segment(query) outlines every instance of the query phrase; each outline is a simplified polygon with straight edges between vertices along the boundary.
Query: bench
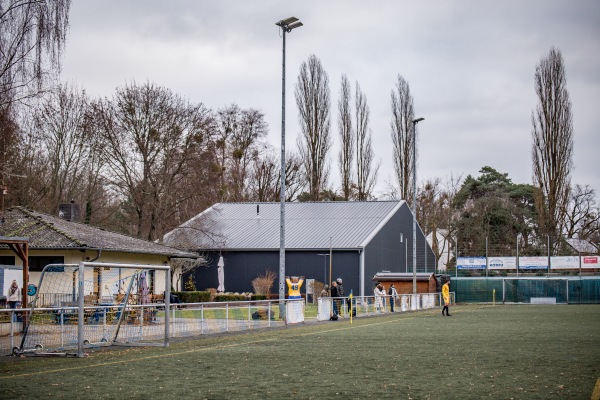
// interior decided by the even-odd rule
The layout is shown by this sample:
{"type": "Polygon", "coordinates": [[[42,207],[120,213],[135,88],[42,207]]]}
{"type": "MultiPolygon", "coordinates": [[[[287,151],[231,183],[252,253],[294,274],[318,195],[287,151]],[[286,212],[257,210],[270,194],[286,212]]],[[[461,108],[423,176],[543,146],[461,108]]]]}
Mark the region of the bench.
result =
{"type": "Polygon", "coordinates": [[[164,303],[165,298],[164,295],[165,294],[155,294],[151,295],[151,302],[154,303],[164,303]]]}
{"type": "Polygon", "coordinates": [[[84,305],[96,305],[98,302],[98,296],[93,294],[89,294],[91,295],[85,295],[84,298],[84,305]]]}

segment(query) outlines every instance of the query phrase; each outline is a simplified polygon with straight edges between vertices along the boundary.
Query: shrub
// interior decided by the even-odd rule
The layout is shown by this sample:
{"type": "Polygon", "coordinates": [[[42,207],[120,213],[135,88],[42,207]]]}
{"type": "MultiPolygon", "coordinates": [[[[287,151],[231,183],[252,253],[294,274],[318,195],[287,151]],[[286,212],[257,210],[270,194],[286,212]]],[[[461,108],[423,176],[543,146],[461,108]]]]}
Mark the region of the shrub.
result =
{"type": "Polygon", "coordinates": [[[206,291],[208,291],[210,294],[210,302],[213,302],[215,298],[218,293],[217,289],[215,288],[207,288],[206,291]]]}
{"type": "Polygon", "coordinates": [[[210,302],[210,292],[206,291],[185,291],[183,292],[171,292],[178,297],[180,302],[185,303],[189,303],[210,302]]]}
{"type": "Polygon", "coordinates": [[[188,291],[197,291],[197,289],[194,281],[192,277],[192,275],[189,275],[188,279],[185,283],[185,290],[188,291]]]}
{"type": "Polygon", "coordinates": [[[218,294],[217,296],[216,294],[214,301],[219,302],[243,301],[244,301],[248,300],[246,296],[242,294],[218,294]]]}
{"type": "Polygon", "coordinates": [[[274,272],[270,270],[266,270],[264,274],[260,275],[251,282],[254,290],[255,294],[269,296],[271,288],[277,277],[277,276],[274,272]]]}

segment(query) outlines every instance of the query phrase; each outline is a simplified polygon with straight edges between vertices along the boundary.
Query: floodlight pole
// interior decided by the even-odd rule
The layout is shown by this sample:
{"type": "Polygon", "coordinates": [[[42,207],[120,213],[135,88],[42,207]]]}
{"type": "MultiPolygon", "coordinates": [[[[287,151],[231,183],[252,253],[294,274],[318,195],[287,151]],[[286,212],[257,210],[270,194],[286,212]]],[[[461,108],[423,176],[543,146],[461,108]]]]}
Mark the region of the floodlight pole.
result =
{"type": "Polygon", "coordinates": [[[323,256],[324,258],[324,284],[328,284],[327,279],[327,257],[331,256],[329,255],[331,254],[319,253],[318,256],[323,256]]]}
{"type": "Polygon", "coordinates": [[[282,70],[282,118],[281,141],[281,161],[280,184],[280,250],[279,273],[279,281],[280,319],[285,315],[284,301],[285,299],[285,168],[286,164],[285,155],[285,61],[286,33],[290,33],[292,29],[302,26],[302,24],[296,17],[291,17],[275,23],[281,28],[283,33],[282,70]]]}
{"type": "Polygon", "coordinates": [[[424,120],[424,118],[418,118],[413,120],[413,146],[412,150],[413,156],[413,267],[413,295],[417,294],[416,266],[417,261],[416,250],[416,204],[417,200],[416,189],[416,126],[418,122],[424,120]]]}

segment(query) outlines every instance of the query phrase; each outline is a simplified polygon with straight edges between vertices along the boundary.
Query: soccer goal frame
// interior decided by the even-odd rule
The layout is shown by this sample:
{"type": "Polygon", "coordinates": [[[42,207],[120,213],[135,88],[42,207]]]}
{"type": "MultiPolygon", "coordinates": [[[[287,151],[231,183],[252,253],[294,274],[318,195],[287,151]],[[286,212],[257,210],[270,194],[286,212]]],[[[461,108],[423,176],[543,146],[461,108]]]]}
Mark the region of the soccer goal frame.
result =
{"type": "Polygon", "coordinates": [[[558,277],[502,277],[502,302],[517,303],[534,303],[538,302],[556,304],[569,304],[571,296],[581,290],[581,277],[556,276],[558,277]],[[574,285],[574,290],[569,288],[574,285]]]}
{"type": "MultiPolygon", "coordinates": [[[[83,358],[85,347],[92,347],[116,345],[141,346],[169,346],[171,281],[170,266],[99,262],[82,262],[78,264],[53,264],[45,267],[39,281],[39,291],[35,294],[26,321],[20,347],[12,351],[18,353],[33,352],[40,355],[43,347],[35,342],[36,338],[53,330],[55,336],[60,334],[60,348],[74,347],[74,335],[76,330],[76,354],[68,354],[83,358]],[[152,277],[152,292],[156,293],[160,290],[156,282],[164,279],[164,293],[157,302],[148,287],[148,281],[152,277]],[[93,344],[89,341],[92,324],[96,331],[104,329],[102,339],[93,344]],[[128,337],[127,333],[133,329],[140,333],[136,340],[122,341],[119,336],[122,329],[126,331],[122,336],[128,337]],[[160,341],[144,342],[142,331],[152,328],[152,336],[160,341]],[[157,309],[160,316],[160,322],[148,322],[144,328],[144,320],[157,317],[157,309]],[[63,333],[67,329],[69,333],[68,343],[63,347],[63,333]],[[135,314],[137,322],[128,321],[135,314]],[[107,326],[107,316],[111,318],[107,326]],[[75,319],[77,323],[76,329],[73,323],[75,319]],[[65,297],[70,301],[64,302],[65,297]],[[134,323],[138,326],[128,325],[134,323]]],[[[42,353],[47,355],[61,353],[42,353]]]]}

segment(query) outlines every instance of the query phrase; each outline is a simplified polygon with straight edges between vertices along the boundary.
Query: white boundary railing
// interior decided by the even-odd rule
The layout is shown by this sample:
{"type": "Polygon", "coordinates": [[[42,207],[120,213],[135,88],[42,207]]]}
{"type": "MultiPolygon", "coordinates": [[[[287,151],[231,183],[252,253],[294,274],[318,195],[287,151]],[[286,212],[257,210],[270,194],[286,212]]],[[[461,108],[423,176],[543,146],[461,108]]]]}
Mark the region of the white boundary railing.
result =
{"type": "MultiPolygon", "coordinates": [[[[338,317],[349,318],[352,311],[353,317],[367,316],[397,312],[415,311],[440,307],[443,303],[441,293],[421,293],[416,295],[408,294],[399,294],[394,298],[388,295],[382,296],[379,300],[374,296],[356,296],[352,298],[352,305],[351,306],[349,298],[340,298],[322,297],[318,299],[318,314],[317,318],[319,321],[330,320],[332,315],[337,315],[338,317]]],[[[455,293],[451,291],[451,304],[455,302],[455,293]]]]}
{"type": "MultiPolygon", "coordinates": [[[[292,300],[285,300],[286,318],[279,318],[280,300],[188,303],[169,304],[165,295],[165,303],[139,305],[128,305],[126,309],[135,311],[138,318],[135,323],[124,322],[119,333],[120,340],[130,344],[153,340],[161,340],[162,332],[167,332],[169,337],[162,340],[168,344],[168,338],[187,337],[277,327],[316,318],[306,316],[304,301],[292,300]],[[300,320],[296,314],[291,320],[287,317],[298,311],[302,314],[300,320]]],[[[44,327],[45,331],[39,333],[39,342],[45,351],[60,350],[77,347],[79,352],[79,336],[80,322],[84,329],[82,348],[107,345],[105,331],[107,315],[118,313],[118,306],[95,306],[83,306],[83,318],[79,318],[80,307],[67,307],[35,308],[37,319],[41,316],[54,316],[44,327]],[[71,323],[63,316],[77,311],[77,324],[71,323]]],[[[5,355],[11,354],[21,341],[23,326],[20,315],[30,313],[31,309],[0,310],[0,354],[5,355]]],[[[441,293],[429,293],[414,295],[399,295],[394,300],[394,312],[399,313],[441,307],[441,293]]],[[[375,296],[358,296],[352,298],[352,308],[358,317],[383,315],[391,312],[391,296],[383,296],[381,307],[377,310],[375,296]]],[[[335,303],[341,317],[350,318],[349,300],[345,298],[318,298],[316,321],[329,320],[335,303]]],[[[455,293],[451,293],[452,304],[455,293]]]]}

